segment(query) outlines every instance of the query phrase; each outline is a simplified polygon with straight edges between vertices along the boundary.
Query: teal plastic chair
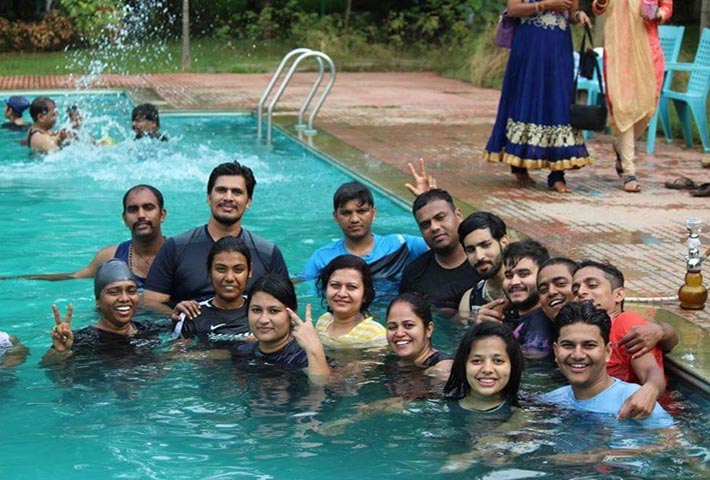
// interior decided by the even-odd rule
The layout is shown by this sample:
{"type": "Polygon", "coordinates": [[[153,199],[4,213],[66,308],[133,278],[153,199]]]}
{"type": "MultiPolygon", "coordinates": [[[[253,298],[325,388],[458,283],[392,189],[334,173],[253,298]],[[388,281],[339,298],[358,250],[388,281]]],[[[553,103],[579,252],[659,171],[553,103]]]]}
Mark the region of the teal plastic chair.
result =
{"type": "MultiPolygon", "coordinates": [[[[705,28],[701,35],[694,63],[670,63],[667,67],[669,73],[677,71],[690,71],[690,76],[687,89],[684,93],[673,90],[669,87],[663,89],[661,99],[672,101],[680,119],[681,127],[686,144],[689,148],[693,146],[692,132],[690,119],[691,115],[695,121],[703,147],[705,152],[710,153],[710,140],[708,134],[708,120],[706,110],[706,101],[710,87],[710,29],[705,28]]],[[[664,131],[669,142],[672,140],[668,110],[667,108],[661,111],[662,120],[664,124],[664,131]]]]}
{"type": "MultiPolygon", "coordinates": [[[[669,71],[668,65],[677,62],[678,56],[681,48],[685,27],[683,26],[673,26],[661,25],[659,28],[659,38],[662,50],[665,58],[666,70],[662,90],[666,90],[671,88],[673,73],[669,71]]],[[[650,121],[648,128],[646,154],[653,154],[655,150],[655,143],[657,132],[657,125],[660,113],[664,131],[670,132],[670,125],[663,120],[664,116],[662,112],[666,112],[665,117],[667,118],[668,101],[661,96],[657,109],[650,121]]]]}

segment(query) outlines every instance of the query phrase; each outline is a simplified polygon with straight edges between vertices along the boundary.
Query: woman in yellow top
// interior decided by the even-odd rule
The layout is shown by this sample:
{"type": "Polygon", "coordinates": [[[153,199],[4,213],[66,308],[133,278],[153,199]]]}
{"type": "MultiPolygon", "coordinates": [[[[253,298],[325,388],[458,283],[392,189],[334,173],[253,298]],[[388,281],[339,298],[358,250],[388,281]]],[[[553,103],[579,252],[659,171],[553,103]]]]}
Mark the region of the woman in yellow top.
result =
{"type": "Polygon", "coordinates": [[[617,174],[624,178],[624,190],[628,192],[640,192],[641,188],[637,180],[634,162],[635,151],[634,142],[645,130],[656,109],[664,76],[664,59],[658,36],[658,25],[671,17],[673,9],[673,0],[657,0],[658,7],[651,10],[644,8],[642,13],[643,0],[594,0],[592,4],[595,15],[605,14],[604,33],[604,70],[610,115],[609,122],[616,137],[614,144],[617,174]]]}
{"type": "Polygon", "coordinates": [[[375,295],[374,285],[369,267],[365,261],[355,255],[342,255],[335,258],[320,272],[317,282],[317,287],[327,305],[328,312],[322,315],[315,325],[324,347],[334,349],[357,349],[383,347],[387,344],[385,328],[370,317],[367,310],[375,295]]]}

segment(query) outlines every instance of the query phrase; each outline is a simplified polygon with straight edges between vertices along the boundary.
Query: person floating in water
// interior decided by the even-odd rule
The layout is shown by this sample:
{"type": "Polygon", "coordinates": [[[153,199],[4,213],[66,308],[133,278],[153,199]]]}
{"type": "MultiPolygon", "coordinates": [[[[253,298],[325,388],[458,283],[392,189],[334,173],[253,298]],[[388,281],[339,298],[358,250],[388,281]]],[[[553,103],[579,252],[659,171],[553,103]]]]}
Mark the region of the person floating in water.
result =
{"type": "Polygon", "coordinates": [[[29,107],[31,116],[34,122],[28,131],[27,144],[35,153],[49,153],[59,150],[68,136],[67,130],[53,131],[52,128],[56,125],[57,119],[56,103],[48,97],[36,97],[29,107]]]}
{"type": "Polygon", "coordinates": [[[74,272],[66,273],[27,275],[23,275],[16,277],[0,277],[0,280],[23,278],[34,280],[46,280],[53,281],[77,278],[89,278],[93,277],[99,265],[103,262],[112,258],[117,258],[127,263],[135,277],[138,287],[142,288],[151,266],[158,252],[165,241],[161,228],[167,214],[162,193],[156,188],[150,185],[141,184],[130,188],[123,196],[123,212],[122,216],[125,224],[131,231],[131,239],[118,244],[105,247],[97,252],[91,262],[83,268],[74,272]]]}
{"type": "Polygon", "coordinates": [[[11,130],[23,131],[27,129],[28,125],[22,118],[23,112],[29,108],[29,102],[24,96],[12,96],[4,100],[5,104],[4,116],[8,121],[2,124],[2,128],[10,129],[11,130]]]}
{"type": "Polygon", "coordinates": [[[139,302],[138,288],[134,277],[127,264],[119,259],[111,259],[98,266],[94,282],[96,306],[100,313],[100,318],[96,323],[77,331],[72,330],[73,305],[69,305],[66,316],[62,318],[59,309],[56,305],[52,306],[55,324],[51,337],[53,345],[43,357],[41,363],[46,366],[60,363],[78,354],[112,352],[122,349],[134,347],[134,339],[141,339],[154,336],[156,332],[150,330],[146,325],[133,321],[139,302]]]}
{"type": "Polygon", "coordinates": [[[133,110],[131,115],[132,123],[132,129],[135,133],[135,139],[149,138],[164,141],[168,140],[167,136],[160,133],[160,118],[157,106],[148,103],[137,105],[133,110]]]}

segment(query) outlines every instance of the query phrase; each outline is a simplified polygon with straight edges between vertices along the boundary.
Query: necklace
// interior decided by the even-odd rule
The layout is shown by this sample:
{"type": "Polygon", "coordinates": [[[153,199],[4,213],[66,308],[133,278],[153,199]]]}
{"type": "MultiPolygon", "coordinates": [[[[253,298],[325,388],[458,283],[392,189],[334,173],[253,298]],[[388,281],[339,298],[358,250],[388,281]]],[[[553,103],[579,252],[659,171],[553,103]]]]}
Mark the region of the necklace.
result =
{"type": "MultiPolygon", "coordinates": [[[[140,260],[140,262],[147,272],[150,268],[155,257],[145,256],[135,252],[135,256],[140,260]]],[[[129,245],[128,258],[128,265],[131,270],[133,270],[134,264],[134,249],[133,242],[129,245]]],[[[140,264],[136,266],[140,269],[140,264]]]]}

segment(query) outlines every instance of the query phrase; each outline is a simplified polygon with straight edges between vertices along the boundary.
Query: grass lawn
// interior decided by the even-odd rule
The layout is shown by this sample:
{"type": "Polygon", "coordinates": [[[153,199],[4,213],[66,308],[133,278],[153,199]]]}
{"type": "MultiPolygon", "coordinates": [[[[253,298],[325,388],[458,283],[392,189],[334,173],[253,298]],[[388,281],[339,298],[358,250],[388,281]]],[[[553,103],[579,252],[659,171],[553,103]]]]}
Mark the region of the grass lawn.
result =
{"type": "MultiPolygon", "coordinates": [[[[181,45],[175,41],[162,45],[134,45],[121,49],[114,47],[92,50],[69,50],[65,52],[33,53],[0,53],[0,71],[4,75],[45,75],[86,74],[96,70],[97,60],[104,64],[99,70],[104,73],[136,74],[180,72],[181,45]]],[[[195,39],[191,45],[192,73],[260,73],[273,71],[283,55],[296,46],[283,42],[216,41],[209,39],[195,39]]],[[[435,54],[426,55],[413,51],[395,51],[383,46],[373,45],[363,52],[330,52],[339,71],[390,71],[433,70],[435,54]]]]}

